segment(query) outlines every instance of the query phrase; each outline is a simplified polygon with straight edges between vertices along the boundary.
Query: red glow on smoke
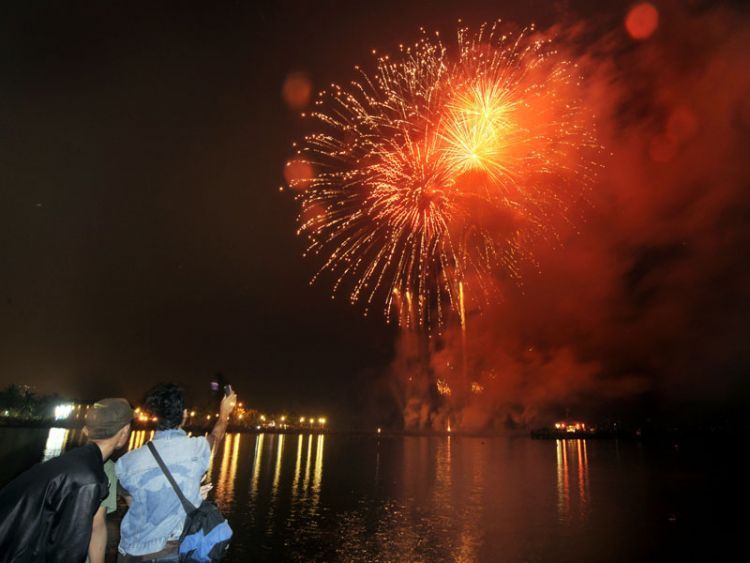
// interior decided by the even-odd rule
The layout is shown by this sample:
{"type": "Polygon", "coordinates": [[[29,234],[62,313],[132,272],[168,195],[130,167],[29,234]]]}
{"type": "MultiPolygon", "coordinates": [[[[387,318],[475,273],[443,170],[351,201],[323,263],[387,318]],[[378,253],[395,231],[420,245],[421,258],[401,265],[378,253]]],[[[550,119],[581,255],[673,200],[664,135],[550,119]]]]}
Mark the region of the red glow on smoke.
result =
{"type": "Polygon", "coordinates": [[[301,191],[308,187],[314,176],[314,172],[311,165],[303,160],[299,159],[292,159],[285,164],[284,171],[284,177],[288,185],[294,190],[301,191]]]}
{"type": "Polygon", "coordinates": [[[298,111],[304,109],[309,103],[312,92],[312,84],[310,79],[306,73],[302,72],[293,72],[288,74],[282,87],[282,97],[290,109],[298,111]]]}
{"type": "Polygon", "coordinates": [[[576,225],[554,224],[560,246],[535,249],[538,262],[522,270],[523,290],[500,278],[502,299],[479,299],[475,279],[466,279],[466,327],[454,321],[438,339],[420,341],[416,333],[402,332],[391,371],[399,386],[398,401],[406,428],[444,429],[449,420],[454,431],[513,428],[561,419],[569,407],[571,416],[585,415],[575,408],[598,409],[599,416],[614,403],[644,396],[665,405],[727,397],[747,373],[748,307],[750,292],[750,231],[746,223],[750,212],[750,169],[746,157],[750,116],[750,30],[746,16],[723,9],[704,11],[672,5],[662,8],[662,21],[670,21],[669,34],[655,34],[659,15],[651,4],[636,6],[628,19],[651,12],[651,17],[628,23],[629,36],[607,37],[576,60],[585,74],[586,102],[597,114],[601,142],[609,155],[590,193],[591,205],[580,205],[585,220],[576,225]],[[630,38],[652,38],[650,42],[631,49],[630,38]],[[437,380],[452,390],[450,396],[437,393],[437,380]]]}
{"type": "Polygon", "coordinates": [[[635,5],[628,13],[625,22],[626,29],[632,38],[638,40],[643,40],[648,38],[656,31],[659,21],[659,13],[655,7],[649,3],[645,2],[635,5]]]}

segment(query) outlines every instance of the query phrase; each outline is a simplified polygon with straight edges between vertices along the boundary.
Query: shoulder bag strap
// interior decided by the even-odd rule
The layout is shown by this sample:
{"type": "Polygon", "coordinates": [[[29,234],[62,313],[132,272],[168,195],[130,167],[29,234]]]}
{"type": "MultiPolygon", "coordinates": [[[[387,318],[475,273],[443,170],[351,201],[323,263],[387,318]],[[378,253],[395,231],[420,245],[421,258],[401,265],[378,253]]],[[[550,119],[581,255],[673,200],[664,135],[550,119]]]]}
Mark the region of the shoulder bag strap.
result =
{"type": "Polygon", "coordinates": [[[147,444],[149,449],[179,498],[186,513],[189,514],[196,510],[195,506],[185,497],[163,460],[157,451],[153,443],[150,440],[147,444]]]}

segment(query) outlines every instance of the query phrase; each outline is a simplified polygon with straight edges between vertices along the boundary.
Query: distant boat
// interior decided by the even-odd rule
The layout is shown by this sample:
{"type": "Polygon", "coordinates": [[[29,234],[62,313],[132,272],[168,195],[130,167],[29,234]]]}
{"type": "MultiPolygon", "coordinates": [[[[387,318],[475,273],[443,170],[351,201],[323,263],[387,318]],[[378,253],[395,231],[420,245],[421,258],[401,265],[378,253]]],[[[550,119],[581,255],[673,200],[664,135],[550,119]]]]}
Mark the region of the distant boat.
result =
{"type": "Polygon", "coordinates": [[[537,429],[531,431],[531,438],[548,439],[575,439],[601,437],[609,434],[597,431],[596,427],[587,424],[579,421],[561,421],[554,423],[554,426],[537,429]]]}

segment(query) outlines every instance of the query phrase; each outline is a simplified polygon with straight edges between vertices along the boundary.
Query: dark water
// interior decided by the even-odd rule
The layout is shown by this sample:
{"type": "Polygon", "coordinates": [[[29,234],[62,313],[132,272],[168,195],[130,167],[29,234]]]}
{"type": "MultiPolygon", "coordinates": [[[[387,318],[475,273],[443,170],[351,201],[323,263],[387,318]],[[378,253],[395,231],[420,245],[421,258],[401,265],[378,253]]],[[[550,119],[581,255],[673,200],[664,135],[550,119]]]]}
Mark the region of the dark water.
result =
{"type": "MultiPolygon", "coordinates": [[[[747,560],[744,554],[729,555],[743,545],[748,526],[745,465],[741,464],[741,446],[724,447],[664,445],[649,447],[634,442],[600,441],[538,441],[527,438],[417,437],[394,436],[230,434],[214,455],[210,473],[216,498],[235,531],[230,560],[483,561],[546,561],[574,562],[714,560],[747,560]]],[[[0,429],[0,485],[32,463],[79,443],[80,435],[73,431],[0,429]]],[[[148,432],[133,433],[130,448],[148,439],[148,432]]]]}

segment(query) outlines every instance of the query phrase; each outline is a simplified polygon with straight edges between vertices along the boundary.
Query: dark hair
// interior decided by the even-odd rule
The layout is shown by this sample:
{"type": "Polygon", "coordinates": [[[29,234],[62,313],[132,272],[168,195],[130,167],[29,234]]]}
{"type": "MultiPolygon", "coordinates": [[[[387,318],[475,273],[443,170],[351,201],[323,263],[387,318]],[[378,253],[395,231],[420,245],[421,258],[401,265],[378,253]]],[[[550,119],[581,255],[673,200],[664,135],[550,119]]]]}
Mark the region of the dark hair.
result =
{"type": "Polygon", "coordinates": [[[162,430],[177,428],[182,423],[185,404],[184,392],[182,388],[174,384],[168,383],[160,383],[149,391],[145,399],[145,407],[147,411],[158,418],[157,429],[162,430]]]}

